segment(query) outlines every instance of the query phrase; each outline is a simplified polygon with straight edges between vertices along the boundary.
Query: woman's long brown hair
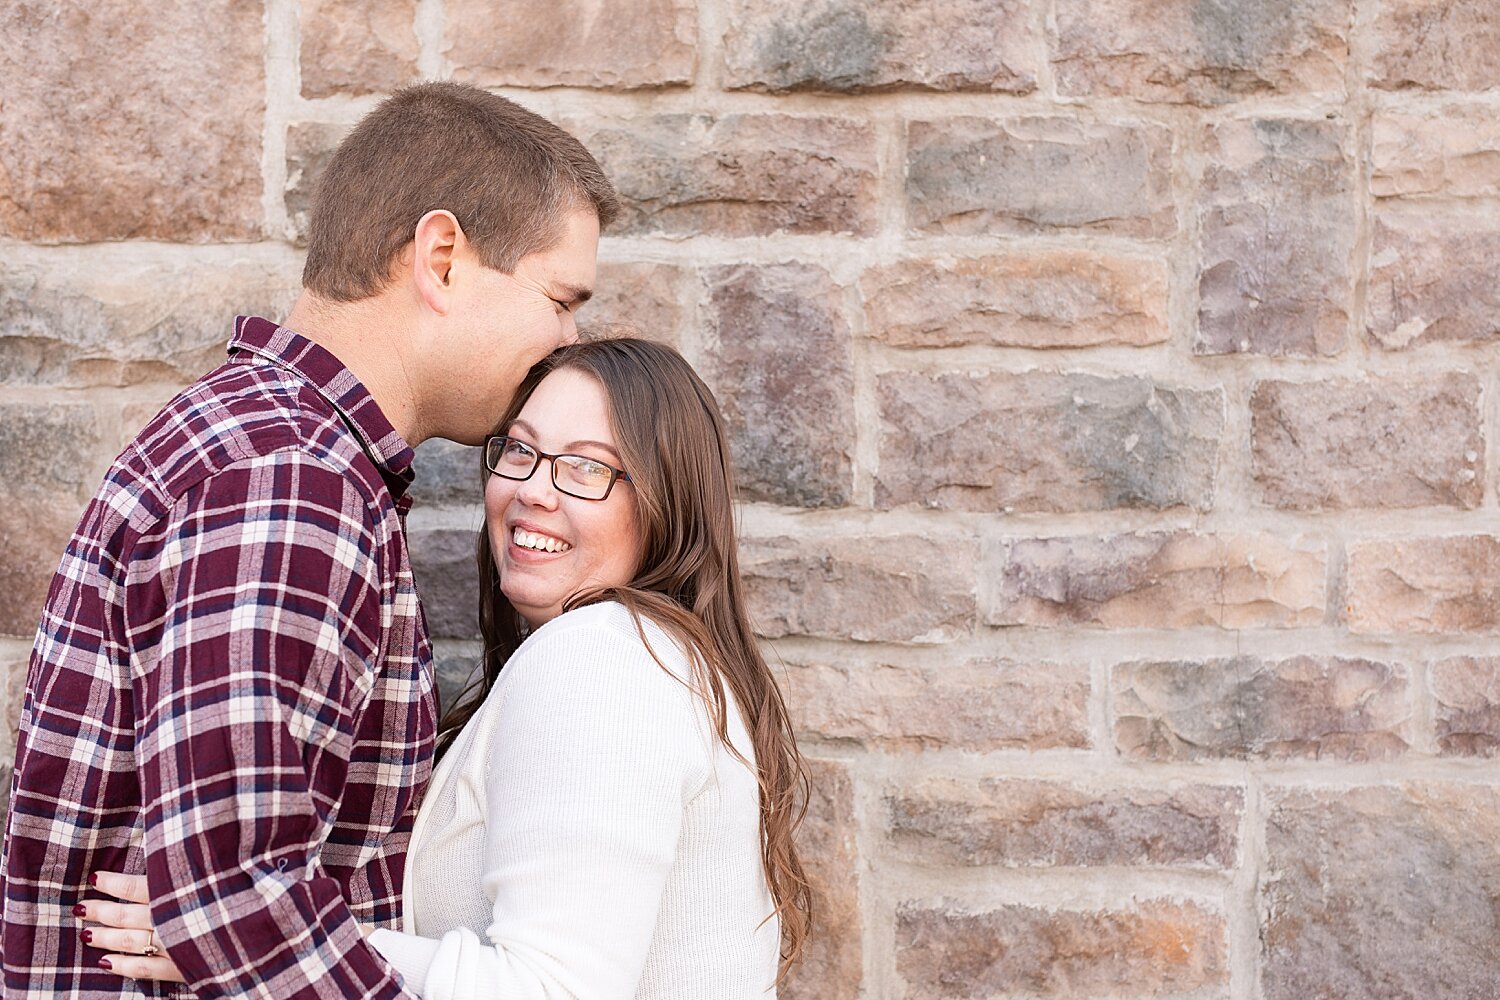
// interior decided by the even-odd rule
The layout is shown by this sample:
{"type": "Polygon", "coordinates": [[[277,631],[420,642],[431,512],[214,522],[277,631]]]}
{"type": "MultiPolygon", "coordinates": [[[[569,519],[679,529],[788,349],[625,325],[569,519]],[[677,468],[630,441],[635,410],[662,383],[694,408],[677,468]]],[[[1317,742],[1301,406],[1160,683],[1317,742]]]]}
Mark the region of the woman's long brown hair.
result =
{"type": "MultiPolygon", "coordinates": [[[[645,640],[642,618],[651,619],[692,653],[697,691],[704,697],[721,743],[740,759],[728,736],[726,684],[750,733],[759,787],[763,866],[783,936],[779,980],[802,952],[811,924],[811,889],[792,839],[806,807],[808,779],[776,680],[761,654],[748,617],[738,564],[733,505],[733,477],[721,414],[710,390],[675,350],[647,341],[622,337],[562,347],[536,366],[522,383],[501,427],[508,427],[543,377],[564,368],[586,373],[603,385],[620,458],[630,473],[643,540],[643,561],[629,584],[572,595],[565,610],[614,599],[630,610],[645,640]]],[[[441,720],[438,753],[443,754],[488,695],[505,664],[527,635],[527,626],[502,592],[486,531],[481,528],[478,545],[481,632],[484,640],[483,668],[441,720]]]]}

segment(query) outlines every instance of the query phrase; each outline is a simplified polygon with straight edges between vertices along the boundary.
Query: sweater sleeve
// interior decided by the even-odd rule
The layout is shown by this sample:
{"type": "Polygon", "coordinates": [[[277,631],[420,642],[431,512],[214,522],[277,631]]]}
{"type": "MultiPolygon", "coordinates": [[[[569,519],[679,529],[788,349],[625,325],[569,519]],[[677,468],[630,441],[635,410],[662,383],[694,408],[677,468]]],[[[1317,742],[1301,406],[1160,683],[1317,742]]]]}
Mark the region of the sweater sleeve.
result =
{"type": "MultiPolygon", "coordinates": [[[[370,939],[428,1000],[464,1000],[481,997],[509,1000],[627,1000],[635,994],[645,963],[667,878],[675,859],[686,803],[712,779],[708,748],[693,694],[658,664],[637,636],[592,621],[539,639],[516,655],[490,697],[500,699],[485,720],[488,749],[483,890],[492,903],[492,920],[482,935],[456,929],[435,942],[383,930],[370,939]]],[[[663,638],[651,646],[665,663],[686,677],[684,657],[663,638]]],[[[441,886],[421,886],[417,891],[442,892],[441,886]]]]}

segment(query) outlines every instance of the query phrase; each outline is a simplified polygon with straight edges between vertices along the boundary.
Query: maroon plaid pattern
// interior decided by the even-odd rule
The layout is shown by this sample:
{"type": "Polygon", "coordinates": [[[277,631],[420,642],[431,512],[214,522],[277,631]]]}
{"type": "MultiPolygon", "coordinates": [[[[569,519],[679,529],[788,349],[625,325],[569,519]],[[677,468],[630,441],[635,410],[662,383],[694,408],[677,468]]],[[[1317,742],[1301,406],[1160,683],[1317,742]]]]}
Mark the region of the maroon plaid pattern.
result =
{"type": "Polygon", "coordinates": [[[197,997],[405,997],[399,978],[363,941],[355,920],[395,927],[411,820],[428,778],[435,723],[430,653],[403,538],[413,454],[357,380],[329,352],[264,319],[240,318],[227,363],[175,398],[119,456],[81,520],[50,589],[30,662],[5,843],[0,941],[7,998],[172,995],[174,989],[126,983],[96,966],[101,953],[81,945],[72,906],[88,896],[87,876],[100,868],[147,873],[160,936],[197,997]]]}

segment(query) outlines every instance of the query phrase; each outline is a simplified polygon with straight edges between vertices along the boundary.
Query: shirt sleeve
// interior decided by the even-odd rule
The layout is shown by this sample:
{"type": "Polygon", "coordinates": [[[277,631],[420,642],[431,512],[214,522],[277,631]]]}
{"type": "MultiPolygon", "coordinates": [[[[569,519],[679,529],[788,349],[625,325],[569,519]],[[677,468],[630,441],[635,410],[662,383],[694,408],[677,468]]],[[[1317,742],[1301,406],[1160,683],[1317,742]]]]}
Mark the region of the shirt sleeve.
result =
{"type": "Polygon", "coordinates": [[[166,949],[198,996],[271,998],[406,997],[398,975],[364,942],[338,882],[324,872],[318,856],[338,813],[357,719],[379,663],[381,603],[378,539],[369,507],[346,477],[299,451],[287,450],[237,463],[207,479],[178,501],[155,538],[155,559],[138,559],[127,587],[126,618],[136,636],[133,676],[146,864],[152,914],[166,949]]]}
{"type": "MultiPolygon", "coordinates": [[[[481,936],[462,928],[435,940],[380,930],[371,939],[429,1000],[482,997],[520,1000],[630,1000],[642,976],[667,880],[675,859],[686,804],[712,781],[705,733],[688,690],[659,666],[639,640],[608,629],[580,626],[516,654],[491,697],[500,699],[484,720],[488,736],[483,889],[492,902],[492,920],[481,936]]],[[[662,641],[656,650],[669,664],[678,650],[662,641]]],[[[411,892],[440,891],[439,887],[414,886],[411,892]]]]}

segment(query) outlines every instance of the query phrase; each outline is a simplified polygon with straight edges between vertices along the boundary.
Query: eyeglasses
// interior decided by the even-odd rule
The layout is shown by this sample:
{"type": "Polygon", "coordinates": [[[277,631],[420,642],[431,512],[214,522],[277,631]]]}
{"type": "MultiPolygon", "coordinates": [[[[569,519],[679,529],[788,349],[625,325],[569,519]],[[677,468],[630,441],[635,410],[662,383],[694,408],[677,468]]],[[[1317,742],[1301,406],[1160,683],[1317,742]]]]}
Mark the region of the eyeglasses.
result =
{"type": "Polygon", "coordinates": [[[551,461],[553,486],[562,492],[581,499],[601,501],[607,498],[617,480],[631,481],[630,475],[624,471],[586,456],[564,454],[552,456],[510,436],[497,435],[486,438],[484,448],[484,465],[489,472],[507,479],[522,481],[531,478],[543,458],[551,461]]]}

